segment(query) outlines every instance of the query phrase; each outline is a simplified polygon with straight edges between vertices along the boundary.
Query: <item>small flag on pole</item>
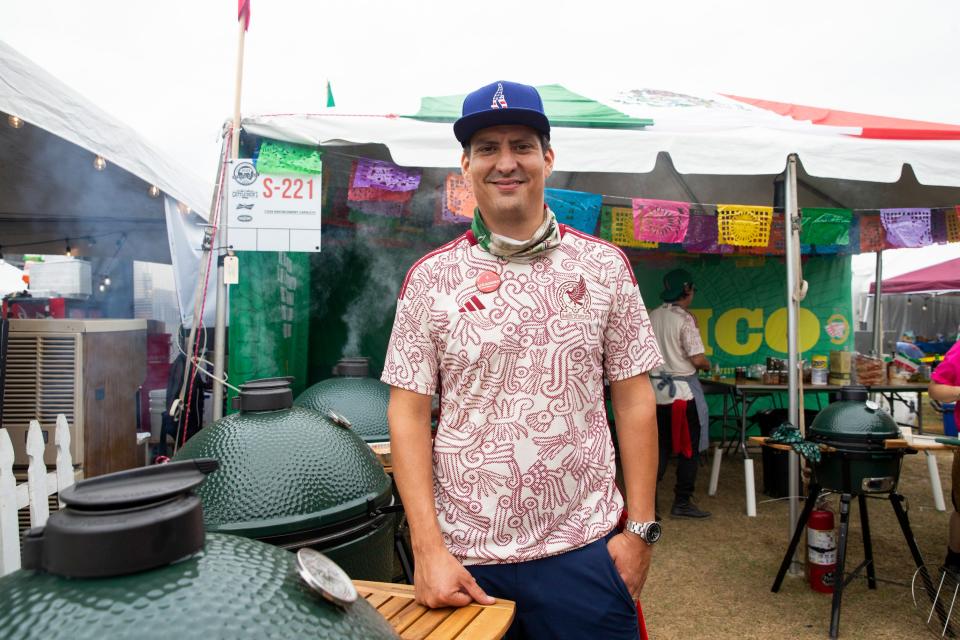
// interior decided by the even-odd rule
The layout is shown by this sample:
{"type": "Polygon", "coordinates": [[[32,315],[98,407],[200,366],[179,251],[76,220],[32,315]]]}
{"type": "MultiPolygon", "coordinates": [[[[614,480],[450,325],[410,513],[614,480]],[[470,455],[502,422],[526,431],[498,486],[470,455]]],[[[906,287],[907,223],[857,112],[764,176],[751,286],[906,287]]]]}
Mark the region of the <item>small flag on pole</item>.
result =
{"type": "Polygon", "coordinates": [[[238,20],[244,20],[244,31],[248,30],[250,19],[250,8],[251,0],[238,0],[238,20]]]}
{"type": "Polygon", "coordinates": [[[326,107],[328,108],[335,107],[335,103],[334,98],[332,91],[332,87],[329,79],[326,84],[326,107]]]}

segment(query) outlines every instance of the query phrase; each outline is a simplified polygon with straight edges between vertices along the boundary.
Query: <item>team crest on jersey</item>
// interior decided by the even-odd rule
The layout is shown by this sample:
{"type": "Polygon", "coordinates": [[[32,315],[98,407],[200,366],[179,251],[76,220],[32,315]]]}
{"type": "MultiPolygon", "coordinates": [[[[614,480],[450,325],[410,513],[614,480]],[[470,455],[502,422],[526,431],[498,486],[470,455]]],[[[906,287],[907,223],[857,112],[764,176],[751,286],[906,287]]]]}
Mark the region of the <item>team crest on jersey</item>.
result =
{"type": "Polygon", "coordinates": [[[561,310],[560,315],[561,319],[572,321],[589,321],[591,317],[590,310],[591,298],[584,279],[581,275],[579,279],[562,282],[555,293],[555,298],[561,310]]]}
{"type": "Polygon", "coordinates": [[[492,98],[491,109],[509,108],[504,95],[504,91],[502,85],[502,83],[498,83],[496,91],[492,98]]]}

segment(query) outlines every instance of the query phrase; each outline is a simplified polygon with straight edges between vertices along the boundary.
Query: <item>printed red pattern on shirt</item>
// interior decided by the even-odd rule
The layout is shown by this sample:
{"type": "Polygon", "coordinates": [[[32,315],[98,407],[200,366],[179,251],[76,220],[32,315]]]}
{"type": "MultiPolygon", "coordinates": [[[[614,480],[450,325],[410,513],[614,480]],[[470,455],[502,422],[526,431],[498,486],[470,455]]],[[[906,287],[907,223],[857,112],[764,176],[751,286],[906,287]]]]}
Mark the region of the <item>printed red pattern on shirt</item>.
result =
{"type": "Polygon", "coordinates": [[[617,249],[589,237],[570,233],[554,249],[528,259],[510,261],[492,256],[463,238],[429,255],[411,269],[397,310],[382,379],[385,383],[422,394],[434,394],[438,376],[442,387],[441,417],[433,449],[434,493],[443,538],[450,551],[466,564],[525,561],[568,551],[594,541],[614,527],[624,504],[614,484],[614,455],[603,399],[603,375],[616,382],[650,370],[663,362],[633,275],[617,249]],[[502,282],[496,290],[485,294],[476,287],[482,272],[495,272],[502,282]]]}

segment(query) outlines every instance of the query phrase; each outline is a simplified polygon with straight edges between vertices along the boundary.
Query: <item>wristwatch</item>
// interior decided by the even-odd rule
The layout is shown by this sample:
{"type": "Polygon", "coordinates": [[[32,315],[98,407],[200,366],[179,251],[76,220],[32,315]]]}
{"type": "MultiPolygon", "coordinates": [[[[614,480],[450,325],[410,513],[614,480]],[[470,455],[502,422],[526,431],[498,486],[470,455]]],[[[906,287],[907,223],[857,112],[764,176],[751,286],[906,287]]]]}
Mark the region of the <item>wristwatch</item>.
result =
{"type": "Polygon", "coordinates": [[[662,530],[660,523],[655,521],[639,522],[627,519],[623,530],[636,534],[645,542],[649,545],[656,543],[661,538],[662,530]]]}

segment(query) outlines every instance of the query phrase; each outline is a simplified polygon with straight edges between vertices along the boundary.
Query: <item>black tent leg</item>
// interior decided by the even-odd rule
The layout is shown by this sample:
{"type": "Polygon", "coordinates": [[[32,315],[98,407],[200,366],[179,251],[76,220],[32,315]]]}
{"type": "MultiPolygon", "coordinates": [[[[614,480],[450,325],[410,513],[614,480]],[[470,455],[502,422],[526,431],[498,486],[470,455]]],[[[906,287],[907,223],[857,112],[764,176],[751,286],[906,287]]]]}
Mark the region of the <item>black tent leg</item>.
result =
{"type": "Polygon", "coordinates": [[[858,496],[862,533],[866,565],[868,589],[876,589],[875,565],[872,550],[872,544],[869,525],[869,520],[867,506],[867,499],[865,494],[861,493],[858,496]]]}
{"type": "Polygon", "coordinates": [[[844,586],[845,572],[846,549],[848,534],[850,503],[852,496],[848,493],[842,493],[840,500],[840,524],[839,533],[837,566],[834,581],[834,591],[832,600],[829,638],[834,639],[838,638],[842,594],[844,586]]]}
{"type": "Polygon", "coordinates": [[[812,483],[808,488],[808,495],[802,512],[799,518],[792,538],[771,589],[774,593],[778,592],[791,563],[802,535],[820,492],[820,486],[812,483]]]}

